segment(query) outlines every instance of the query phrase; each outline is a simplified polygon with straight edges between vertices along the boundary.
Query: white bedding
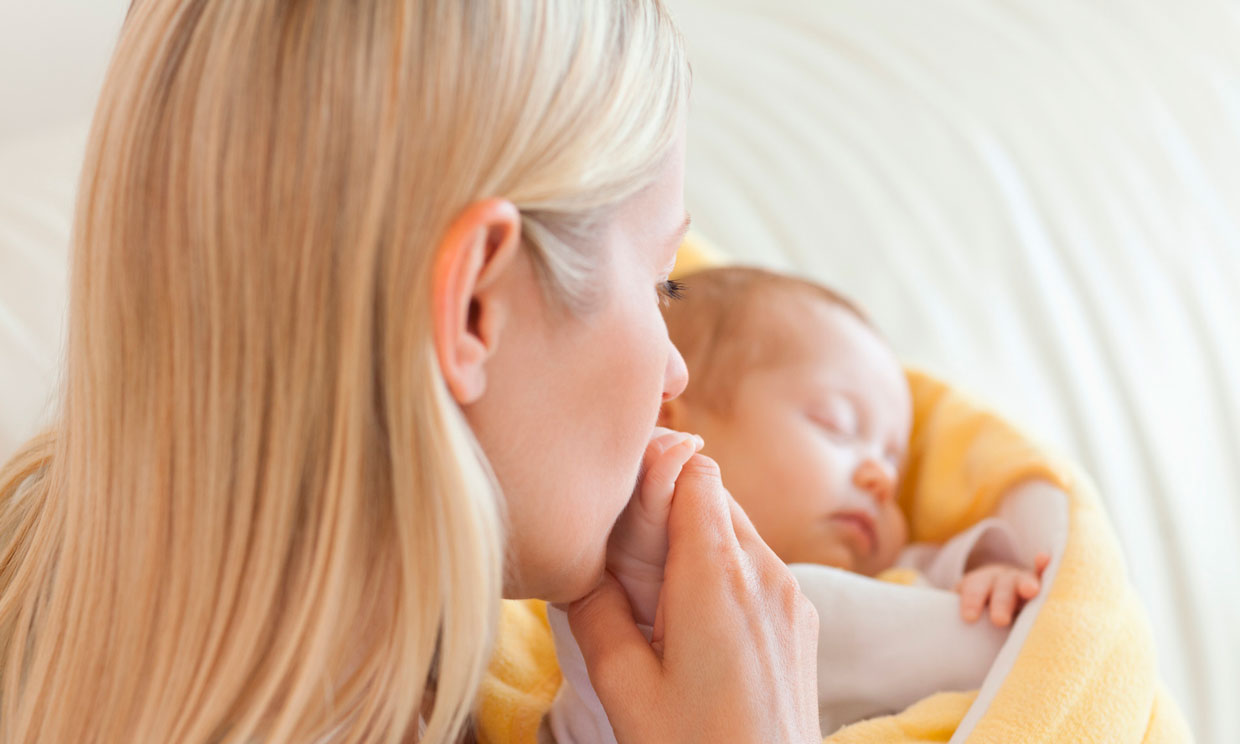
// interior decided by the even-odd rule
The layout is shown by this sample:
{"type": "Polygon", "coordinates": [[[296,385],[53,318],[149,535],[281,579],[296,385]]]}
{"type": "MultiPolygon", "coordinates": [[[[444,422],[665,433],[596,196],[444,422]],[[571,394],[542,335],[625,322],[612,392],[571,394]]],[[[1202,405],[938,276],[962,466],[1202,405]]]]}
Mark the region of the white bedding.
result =
{"type": "MultiPolygon", "coordinates": [[[[1240,9],[1220,0],[1094,4],[1017,0],[883,0],[670,0],[688,41],[695,75],[688,166],[688,202],[696,227],[737,258],[807,274],[844,290],[865,305],[905,359],[969,389],[1056,449],[1084,464],[1098,483],[1128,558],[1132,580],[1150,611],[1166,678],[1201,742],[1240,742],[1240,737],[1240,475],[1240,73],[1240,9]]],[[[57,127],[46,126],[46,112],[5,107],[4,116],[30,116],[38,131],[7,122],[0,143],[0,458],[35,430],[48,405],[58,364],[68,227],[90,100],[81,100],[57,127]]],[[[95,77],[103,44],[55,49],[59,73],[73,59],[95,77]]],[[[49,52],[31,48],[27,59],[0,67],[0,78],[42,74],[49,52]]],[[[0,28],[17,12],[0,7],[0,28]]],[[[110,0],[120,18],[127,3],[110,0]]]]}

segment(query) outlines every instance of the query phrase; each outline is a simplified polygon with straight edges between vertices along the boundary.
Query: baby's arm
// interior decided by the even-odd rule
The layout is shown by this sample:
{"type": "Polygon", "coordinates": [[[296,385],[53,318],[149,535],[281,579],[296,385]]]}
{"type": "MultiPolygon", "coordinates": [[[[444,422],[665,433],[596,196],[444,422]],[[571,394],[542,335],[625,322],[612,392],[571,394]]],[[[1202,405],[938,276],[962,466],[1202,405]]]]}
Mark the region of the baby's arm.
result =
{"type": "Polygon", "coordinates": [[[820,725],[824,736],[861,719],[897,712],[937,692],[973,690],[981,686],[1010,631],[1004,628],[969,625],[960,619],[956,596],[948,590],[927,586],[906,586],[880,581],[832,567],[813,564],[791,564],[790,569],[819,614],[818,681],[820,725]]]}

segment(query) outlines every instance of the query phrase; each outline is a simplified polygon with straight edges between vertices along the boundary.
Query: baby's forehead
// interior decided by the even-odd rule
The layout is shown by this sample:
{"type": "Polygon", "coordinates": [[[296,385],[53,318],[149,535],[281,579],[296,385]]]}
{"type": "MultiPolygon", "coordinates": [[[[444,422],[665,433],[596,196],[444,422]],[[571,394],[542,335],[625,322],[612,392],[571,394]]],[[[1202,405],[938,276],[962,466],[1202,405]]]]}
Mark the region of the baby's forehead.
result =
{"type": "Polygon", "coordinates": [[[791,378],[797,378],[819,390],[839,388],[855,391],[862,396],[906,385],[902,367],[893,351],[877,331],[850,309],[823,297],[800,291],[771,292],[768,298],[754,298],[754,306],[747,314],[747,326],[732,340],[749,348],[753,368],[761,367],[778,374],[769,375],[770,384],[787,384],[791,378]]]}
{"type": "Polygon", "coordinates": [[[745,337],[765,339],[775,352],[789,361],[804,362],[806,356],[820,356],[821,352],[836,349],[844,351],[849,347],[868,342],[882,343],[871,328],[851,310],[825,297],[800,289],[772,288],[753,296],[745,313],[746,321],[738,331],[737,340],[745,340],[745,337]]]}

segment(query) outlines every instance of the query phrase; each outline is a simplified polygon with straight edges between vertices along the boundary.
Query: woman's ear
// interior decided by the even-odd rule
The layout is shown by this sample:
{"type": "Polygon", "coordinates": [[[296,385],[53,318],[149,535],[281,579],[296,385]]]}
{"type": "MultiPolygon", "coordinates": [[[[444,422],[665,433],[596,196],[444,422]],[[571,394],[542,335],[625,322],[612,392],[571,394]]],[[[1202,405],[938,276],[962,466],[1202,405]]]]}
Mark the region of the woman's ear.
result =
{"type": "Polygon", "coordinates": [[[453,396],[461,406],[476,402],[486,390],[486,361],[495,351],[508,309],[495,287],[520,250],[521,214],[511,202],[499,198],[472,203],[454,219],[437,248],[432,281],[432,314],[434,345],[441,372],[453,396]]]}

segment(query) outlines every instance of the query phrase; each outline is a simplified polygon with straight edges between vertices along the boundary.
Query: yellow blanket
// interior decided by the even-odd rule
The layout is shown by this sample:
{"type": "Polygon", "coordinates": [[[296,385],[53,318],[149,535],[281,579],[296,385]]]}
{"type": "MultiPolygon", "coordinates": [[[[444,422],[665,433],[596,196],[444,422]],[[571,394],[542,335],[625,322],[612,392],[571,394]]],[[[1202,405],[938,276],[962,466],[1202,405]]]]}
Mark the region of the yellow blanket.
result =
{"type": "MultiPolygon", "coordinates": [[[[1068,534],[1049,592],[1013,665],[972,730],[968,741],[1018,744],[1036,742],[1186,742],[1192,739],[1182,716],[1158,679],[1152,635],[1142,607],[1126,579],[1122,555],[1092,483],[1068,464],[1046,454],[1011,425],[948,386],[917,370],[906,370],[914,401],[914,420],[907,476],[899,496],[909,518],[912,540],[941,542],[990,514],[1012,487],[1032,477],[1051,482],[1068,495],[1068,534]]],[[[485,744],[534,744],[540,719],[549,707],[561,681],[542,602],[505,602],[493,663],[481,690],[476,715],[479,740],[485,744]]],[[[901,712],[848,726],[824,740],[833,743],[948,742],[978,696],[973,693],[938,693],[901,712]]],[[[714,262],[709,250],[688,240],[676,269],[680,275],[714,262]]]]}

